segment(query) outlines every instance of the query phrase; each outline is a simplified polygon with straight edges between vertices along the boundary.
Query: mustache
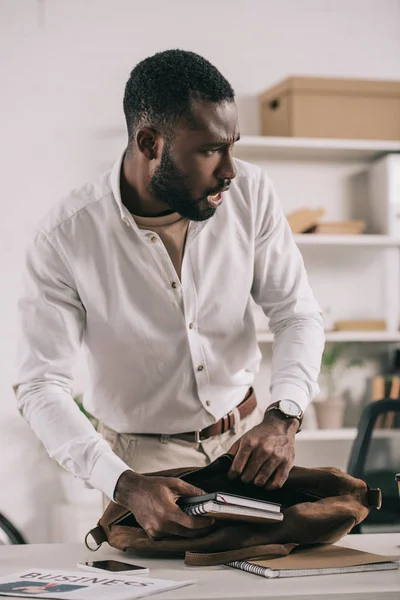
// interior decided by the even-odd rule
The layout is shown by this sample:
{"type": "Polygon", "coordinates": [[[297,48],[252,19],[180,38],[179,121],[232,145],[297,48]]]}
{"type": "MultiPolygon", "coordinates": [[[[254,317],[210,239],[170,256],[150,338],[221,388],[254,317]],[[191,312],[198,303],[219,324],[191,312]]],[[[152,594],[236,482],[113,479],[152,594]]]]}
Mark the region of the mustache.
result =
{"type": "Polygon", "coordinates": [[[222,192],[227,190],[229,187],[231,183],[231,180],[226,180],[216,188],[213,189],[207,192],[206,197],[210,195],[215,195],[222,192]]]}

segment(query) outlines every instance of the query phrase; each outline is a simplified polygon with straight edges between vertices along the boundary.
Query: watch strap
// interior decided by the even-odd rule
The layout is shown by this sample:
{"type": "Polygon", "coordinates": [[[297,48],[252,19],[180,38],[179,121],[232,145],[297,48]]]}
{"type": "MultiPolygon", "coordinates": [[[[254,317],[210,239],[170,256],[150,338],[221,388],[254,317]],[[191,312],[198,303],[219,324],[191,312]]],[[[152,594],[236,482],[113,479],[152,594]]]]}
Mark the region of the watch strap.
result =
{"type": "Polygon", "coordinates": [[[283,417],[288,419],[291,418],[297,419],[299,423],[299,425],[298,429],[296,433],[300,432],[302,428],[302,424],[304,413],[304,411],[301,411],[301,415],[299,416],[294,416],[288,415],[282,411],[279,405],[280,405],[280,401],[275,401],[277,402],[274,402],[268,406],[265,412],[269,412],[271,410],[278,410],[283,416],[283,417]]]}

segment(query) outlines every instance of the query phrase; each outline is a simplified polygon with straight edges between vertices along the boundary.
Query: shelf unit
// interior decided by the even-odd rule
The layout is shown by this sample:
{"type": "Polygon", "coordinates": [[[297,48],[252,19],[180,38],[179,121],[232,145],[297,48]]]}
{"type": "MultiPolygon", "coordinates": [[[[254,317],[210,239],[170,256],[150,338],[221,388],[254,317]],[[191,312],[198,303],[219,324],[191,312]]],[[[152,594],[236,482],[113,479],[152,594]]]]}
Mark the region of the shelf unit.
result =
{"type": "Polygon", "coordinates": [[[299,441],[307,442],[314,441],[352,441],[355,439],[357,432],[357,428],[342,428],[338,429],[319,429],[315,430],[311,429],[303,429],[296,437],[296,442],[299,441]]]}
{"type": "MultiPolygon", "coordinates": [[[[400,343],[400,332],[376,331],[329,331],[325,333],[325,338],[327,342],[362,342],[377,343],[381,342],[386,343],[400,343]]],[[[257,331],[257,339],[259,343],[273,343],[273,334],[267,331],[257,331]]]]}
{"type": "MultiPolygon", "coordinates": [[[[311,442],[315,442],[348,441],[352,442],[356,438],[357,432],[357,428],[340,428],[338,429],[304,429],[296,435],[296,441],[311,442]]],[[[400,430],[386,429],[379,430],[375,430],[373,434],[375,439],[391,439],[400,437],[400,430]]]]}
{"type": "Polygon", "coordinates": [[[235,147],[235,154],[239,159],[244,155],[256,155],[266,159],[291,160],[337,160],[370,161],[390,153],[400,152],[400,142],[394,141],[354,140],[298,138],[255,136],[243,135],[235,147]]]}
{"type": "Polygon", "coordinates": [[[385,235],[362,234],[358,235],[339,235],[331,234],[327,235],[319,234],[294,234],[294,238],[298,246],[313,246],[317,245],[330,246],[375,246],[391,248],[392,247],[400,247],[400,239],[393,238],[389,236],[385,235]]]}
{"type": "MultiPolygon", "coordinates": [[[[322,139],[251,136],[244,135],[236,145],[234,151],[235,157],[268,167],[280,163],[285,164],[284,169],[299,168],[303,169],[304,163],[326,163],[322,168],[328,163],[361,163],[366,169],[369,163],[389,153],[400,153],[400,142],[394,141],[322,139]]],[[[301,251],[307,251],[307,259],[313,260],[314,253],[326,247],[326,251],[333,252],[335,248],[350,248],[346,252],[362,252],[368,249],[381,253],[383,278],[382,293],[384,300],[383,316],[387,324],[387,331],[349,331],[343,332],[330,331],[325,335],[328,342],[400,342],[399,320],[400,306],[400,240],[387,235],[373,234],[346,235],[297,234],[293,237],[301,251]]],[[[258,334],[259,343],[270,343],[274,340],[271,333],[260,330],[258,334]]],[[[277,172],[282,176],[282,170],[277,172]]]]}

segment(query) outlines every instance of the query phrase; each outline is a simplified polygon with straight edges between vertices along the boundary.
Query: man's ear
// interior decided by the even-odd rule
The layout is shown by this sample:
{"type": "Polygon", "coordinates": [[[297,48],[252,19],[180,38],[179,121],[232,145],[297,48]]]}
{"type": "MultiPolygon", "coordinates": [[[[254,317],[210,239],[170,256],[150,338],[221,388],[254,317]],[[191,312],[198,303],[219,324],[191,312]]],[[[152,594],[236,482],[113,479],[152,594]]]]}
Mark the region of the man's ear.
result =
{"type": "Polygon", "coordinates": [[[162,138],[160,134],[153,129],[144,127],[137,131],[136,140],[139,151],[149,160],[153,160],[158,158],[161,156],[162,148],[162,138]]]}

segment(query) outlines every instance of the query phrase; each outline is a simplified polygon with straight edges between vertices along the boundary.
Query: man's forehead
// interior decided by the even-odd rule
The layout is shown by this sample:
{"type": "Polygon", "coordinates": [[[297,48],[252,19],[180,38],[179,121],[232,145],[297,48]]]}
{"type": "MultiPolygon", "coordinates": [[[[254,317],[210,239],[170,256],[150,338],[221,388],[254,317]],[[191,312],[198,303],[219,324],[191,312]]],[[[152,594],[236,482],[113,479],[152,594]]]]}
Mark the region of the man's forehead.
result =
{"type": "Polygon", "coordinates": [[[198,135],[205,139],[212,139],[216,141],[227,142],[234,142],[239,134],[239,127],[236,103],[233,101],[217,103],[203,100],[193,100],[192,105],[190,124],[190,130],[198,133],[198,135]]]}

